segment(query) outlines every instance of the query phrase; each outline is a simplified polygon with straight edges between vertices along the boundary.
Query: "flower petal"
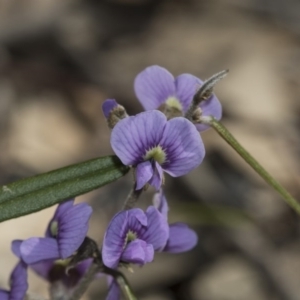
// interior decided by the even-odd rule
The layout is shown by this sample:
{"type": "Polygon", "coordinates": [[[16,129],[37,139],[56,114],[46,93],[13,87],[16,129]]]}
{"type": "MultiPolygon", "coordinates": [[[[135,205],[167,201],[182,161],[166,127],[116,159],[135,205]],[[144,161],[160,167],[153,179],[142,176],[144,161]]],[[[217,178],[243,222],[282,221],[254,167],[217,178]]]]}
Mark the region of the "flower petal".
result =
{"type": "Polygon", "coordinates": [[[201,138],[195,127],[191,122],[184,118],[180,117],[169,120],[166,126],[161,144],[167,155],[167,162],[162,165],[163,170],[172,176],[175,177],[181,176],[186,174],[198,166],[199,166],[203,159],[205,154],[205,149],[201,138]]]}
{"type": "Polygon", "coordinates": [[[138,238],[144,240],[148,244],[152,244],[155,251],[161,251],[165,246],[167,242],[169,235],[169,227],[167,221],[163,215],[153,206],[150,206],[145,213],[148,219],[148,226],[146,227],[141,228],[138,233],[138,238]]]}
{"type": "Polygon", "coordinates": [[[170,225],[170,232],[168,241],[166,246],[163,251],[166,252],[175,253],[179,253],[188,251],[195,247],[198,241],[198,237],[195,231],[189,228],[186,224],[182,223],[175,223],[170,225]]]}
{"type": "Polygon", "coordinates": [[[128,244],[125,249],[122,255],[121,260],[125,262],[138,264],[143,265],[154,260],[154,250],[152,245],[148,244],[144,241],[139,239],[136,239],[128,244]]]}
{"type": "Polygon", "coordinates": [[[32,264],[43,260],[54,259],[59,259],[60,257],[57,240],[53,238],[29,238],[21,243],[20,250],[23,261],[28,264],[32,264]]]}
{"type": "Polygon", "coordinates": [[[54,215],[50,222],[49,222],[48,226],[46,230],[45,236],[48,237],[53,237],[53,236],[50,229],[51,229],[51,225],[53,221],[58,221],[61,216],[65,214],[68,210],[72,208],[75,200],[74,199],[70,199],[58,205],[54,215]]]}
{"type": "Polygon", "coordinates": [[[114,280],[112,280],[110,284],[108,294],[106,298],[106,300],[120,300],[121,298],[120,288],[119,287],[116,281],[114,280]]]}
{"type": "Polygon", "coordinates": [[[109,224],[104,237],[102,249],[102,259],[104,264],[108,267],[113,268],[117,267],[122,254],[123,248],[125,241],[126,230],[128,221],[128,217],[129,211],[122,211],[114,216],[109,224]]]}
{"type": "Polygon", "coordinates": [[[154,195],[153,200],[153,204],[156,209],[167,219],[168,219],[168,213],[169,209],[167,201],[162,189],[159,192],[154,195]]]}
{"type": "Polygon", "coordinates": [[[12,300],[23,300],[25,297],[28,286],[27,277],[28,279],[27,272],[27,265],[22,261],[20,261],[16,266],[13,271],[11,275],[10,282],[10,286],[11,284],[9,299],[12,300]]]}
{"type": "Polygon", "coordinates": [[[175,81],[177,98],[178,98],[181,104],[182,104],[183,110],[185,113],[187,111],[192,101],[193,97],[202,83],[202,81],[198,78],[190,74],[182,74],[177,77],[175,81]]]}
{"type": "Polygon", "coordinates": [[[52,268],[53,268],[55,262],[56,261],[52,259],[50,260],[46,260],[33,264],[30,265],[30,267],[36,274],[40,276],[46,280],[49,280],[49,273],[52,268]]]}
{"type": "Polygon", "coordinates": [[[163,177],[163,171],[160,165],[156,162],[155,163],[155,167],[152,178],[149,180],[149,184],[153,186],[156,190],[159,190],[161,188],[163,177]]]}
{"type": "Polygon", "coordinates": [[[79,277],[82,277],[84,275],[91,265],[93,261],[93,259],[89,258],[90,259],[86,259],[77,264],[76,267],[75,267],[78,273],[79,277]]]}
{"type": "Polygon", "coordinates": [[[153,177],[154,171],[152,165],[150,161],[146,161],[137,165],[136,170],[136,190],[139,190],[144,187],[147,182],[153,177]]]}
{"type": "Polygon", "coordinates": [[[14,254],[19,258],[21,258],[20,248],[21,244],[24,241],[22,240],[15,240],[13,241],[12,241],[11,245],[11,249],[14,254]]]}
{"type": "MultiPolygon", "coordinates": [[[[209,98],[211,99],[206,100],[199,104],[202,111],[202,115],[205,116],[212,116],[218,120],[220,120],[222,116],[222,107],[220,101],[218,100],[216,96],[213,95],[209,98]]],[[[209,128],[210,128],[210,126],[205,124],[195,124],[198,131],[203,131],[209,128]]]]}
{"type": "Polygon", "coordinates": [[[144,161],[144,156],[148,150],[158,145],[162,137],[165,125],[168,123],[165,115],[159,111],[147,111],[124,119],[118,122],[112,131],[111,138],[111,146],[116,154],[125,165],[136,165],[144,161]]]}
{"type": "Polygon", "coordinates": [[[92,209],[88,204],[83,203],[72,206],[72,207],[62,215],[61,215],[59,219],[57,240],[60,254],[61,258],[66,258],[72,255],[79,247],[82,243],[87,234],[89,225],[88,224],[90,217],[92,213],[92,209]]]}
{"type": "Polygon", "coordinates": [[[0,300],[9,300],[9,292],[5,290],[1,289],[0,290],[0,300]]]}
{"type": "Polygon", "coordinates": [[[108,118],[110,113],[112,110],[113,109],[118,106],[118,104],[115,99],[107,99],[107,101],[106,99],[102,105],[102,110],[104,115],[106,119],[108,118]]]}
{"type": "Polygon", "coordinates": [[[136,95],[138,99],[141,103],[145,110],[151,110],[156,109],[167,100],[168,97],[175,96],[175,87],[174,78],[172,74],[164,68],[155,65],[147,68],[136,76],[134,83],[134,88],[136,95]]]}

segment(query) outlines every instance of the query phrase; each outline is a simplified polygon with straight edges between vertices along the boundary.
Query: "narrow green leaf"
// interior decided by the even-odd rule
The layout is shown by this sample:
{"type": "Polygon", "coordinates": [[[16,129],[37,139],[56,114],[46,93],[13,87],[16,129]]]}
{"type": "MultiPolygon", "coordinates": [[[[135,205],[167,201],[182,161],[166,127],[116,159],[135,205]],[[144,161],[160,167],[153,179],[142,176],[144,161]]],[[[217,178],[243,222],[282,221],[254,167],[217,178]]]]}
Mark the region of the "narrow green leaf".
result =
{"type": "Polygon", "coordinates": [[[32,177],[24,179],[2,187],[0,193],[0,222],[2,221],[32,213],[61,202],[65,200],[93,190],[118,179],[123,176],[128,172],[129,168],[123,165],[116,156],[109,156],[91,160],[32,177]]]}

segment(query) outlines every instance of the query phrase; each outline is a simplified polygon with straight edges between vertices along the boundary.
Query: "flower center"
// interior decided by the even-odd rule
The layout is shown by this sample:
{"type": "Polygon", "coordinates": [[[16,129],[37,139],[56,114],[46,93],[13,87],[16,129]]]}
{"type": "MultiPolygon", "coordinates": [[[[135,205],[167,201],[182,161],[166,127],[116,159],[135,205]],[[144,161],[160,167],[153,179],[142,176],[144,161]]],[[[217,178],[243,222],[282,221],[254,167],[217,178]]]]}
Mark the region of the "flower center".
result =
{"type": "Polygon", "coordinates": [[[171,108],[175,109],[179,111],[182,111],[182,106],[179,100],[175,97],[170,97],[166,100],[166,104],[171,108]]]}
{"type": "Polygon", "coordinates": [[[50,232],[53,237],[56,237],[58,233],[58,222],[56,221],[52,221],[54,222],[51,222],[50,228],[50,232]]]}
{"type": "Polygon", "coordinates": [[[125,244],[124,242],[123,250],[127,245],[127,244],[135,240],[136,238],[137,240],[137,234],[134,232],[130,230],[129,230],[126,235],[125,240],[125,244]]]}
{"type": "Polygon", "coordinates": [[[145,157],[144,155],[144,160],[148,160],[153,159],[159,163],[159,164],[163,164],[166,160],[166,154],[159,144],[158,146],[154,147],[146,152],[145,157]]]}

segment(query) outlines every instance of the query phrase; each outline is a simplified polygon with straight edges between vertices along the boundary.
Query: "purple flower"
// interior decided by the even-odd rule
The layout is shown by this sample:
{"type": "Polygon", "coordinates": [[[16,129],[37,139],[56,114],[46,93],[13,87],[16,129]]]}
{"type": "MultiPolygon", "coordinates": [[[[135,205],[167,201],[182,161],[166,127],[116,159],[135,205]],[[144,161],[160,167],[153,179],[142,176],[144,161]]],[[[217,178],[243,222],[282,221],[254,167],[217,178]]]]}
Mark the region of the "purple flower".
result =
{"type": "Polygon", "coordinates": [[[88,231],[88,222],[92,212],[92,208],[88,205],[84,203],[73,205],[75,200],[69,200],[59,205],[52,220],[50,222],[46,231],[45,238],[32,237],[20,243],[20,255],[25,263],[32,264],[45,260],[65,259],[72,255],[79,247],[83,241],[88,231]]]}
{"type": "Polygon", "coordinates": [[[172,119],[167,121],[166,116],[159,111],[147,111],[134,116],[123,119],[112,129],[111,144],[114,151],[124,164],[136,167],[136,178],[137,182],[136,189],[140,190],[147,182],[158,190],[161,186],[163,178],[163,171],[174,177],[182,176],[198,166],[203,160],[205,153],[204,146],[202,140],[194,126],[186,119],[181,117],[172,119]]]}
{"type": "MultiPolygon", "coordinates": [[[[145,110],[149,110],[158,109],[163,104],[167,105],[170,108],[177,111],[179,115],[183,115],[188,109],[196,92],[203,83],[200,79],[190,74],[182,74],[175,78],[174,78],[172,74],[164,68],[155,65],[147,68],[136,76],[134,84],[135,93],[145,110]]],[[[218,99],[213,94],[210,98],[200,103],[199,107],[200,107],[203,116],[212,116],[219,120],[221,119],[222,113],[222,108],[218,99]]],[[[201,131],[206,130],[210,126],[202,124],[195,124],[198,130],[201,131]]]]}
{"type": "Polygon", "coordinates": [[[169,234],[169,228],[166,220],[158,210],[151,205],[145,212],[137,208],[123,211],[115,215],[109,225],[105,234],[102,250],[102,258],[105,265],[110,268],[117,268],[120,262],[131,263],[142,265],[152,261],[154,257],[154,251],[160,251],[165,247],[169,234]]]}
{"type": "MultiPolygon", "coordinates": [[[[198,241],[198,238],[196,232],[188,227],[186,224],[177,222],[169,225],[169,237],[166,245],[163,250],[164,252],[175,253],[179,253],[188,251],[195,247],[198,241]]],[[[167,201],[162,190],[155,194],[153,200],[154,205],[160,212],[165,218],[167,221],[169,207],[168,206],[167,201]]]]}
{"type": "Polygon", "coordinates": [[[7,290],[0,289],[0,300],[22,300],[25,298],[26,292],[28,288],[27,275],[27,266],[23,261],[19,261],[17,265],[15,267],[11,275],[10,280],[10,291],[5,291],[7,290]]]}

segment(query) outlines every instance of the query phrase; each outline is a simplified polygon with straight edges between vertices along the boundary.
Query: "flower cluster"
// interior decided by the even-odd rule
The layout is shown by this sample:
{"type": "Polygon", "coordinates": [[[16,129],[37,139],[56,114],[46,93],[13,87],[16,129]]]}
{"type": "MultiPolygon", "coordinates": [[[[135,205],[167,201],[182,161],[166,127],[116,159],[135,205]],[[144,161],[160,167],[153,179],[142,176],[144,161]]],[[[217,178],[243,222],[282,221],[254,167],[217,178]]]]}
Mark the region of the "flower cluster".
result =
{"type": "MultiPolygon", "coordinates": [[[[60,204],[48,225],[44,237],[32,237],[25,240],[16,240],[12,242],[12,251],[20,259],[12,273],[10,283],[10,291],[0,290],[0,300],[23,300],[27,291],[27,267],[31,268],[34,272],[49,282],[53,286],[57,284],[63,289],[64,299],[74,299],[74,292],[88,274],[93,265],[97,265],[97,272],[92,274],[91,280],[106,274],[109,286],[107,300],[120,300],[121,291],[115,277],[119,267],[134,264],[142,266],[153,261],[156,252],[180,253],[191,250],[197,244],[198,238],[196,232],[183,223],[168,224],[168,204],[162,188],[164,181],[164,172],[174,177],[185,175],[201,164],[205,154],[204,145],[198,131],[206,130],[208,126],[184,117],[190,108],[195,94],[202,84],[201,80],[189,74],[182,74],[175,79],[166,69],[153,65],[136,76],[134,86],[136,94],[146,111],[133,116],[128,116],[124,107],[120,105],[113,99],[106,100],[101,108],[111,130],[111,145],[115,153],[125,165],[131,166],[135,173],[134,190],[127,199],[136,199],[149,184],[156,189],[152,205],[145,210],[133,207],[135,202],[115,215],[110,222],[106,231],[101,248],[87,236],[92,209],[87,203],[74,204],[74,200],[68,200],[60,204]]],[[[221,107],[217,98],[213,94],[198,105],[195,113],[205,116],[212,116],[218,119],[221,118],[221,107]]]]}

